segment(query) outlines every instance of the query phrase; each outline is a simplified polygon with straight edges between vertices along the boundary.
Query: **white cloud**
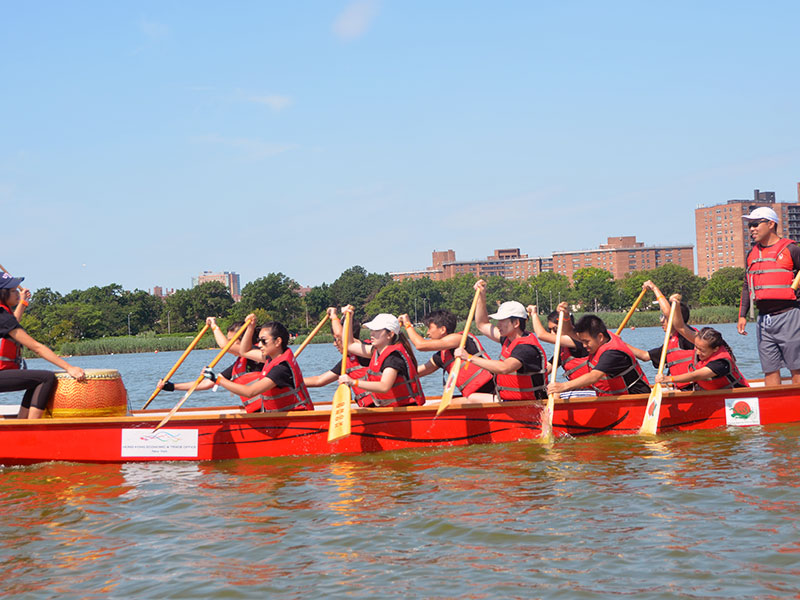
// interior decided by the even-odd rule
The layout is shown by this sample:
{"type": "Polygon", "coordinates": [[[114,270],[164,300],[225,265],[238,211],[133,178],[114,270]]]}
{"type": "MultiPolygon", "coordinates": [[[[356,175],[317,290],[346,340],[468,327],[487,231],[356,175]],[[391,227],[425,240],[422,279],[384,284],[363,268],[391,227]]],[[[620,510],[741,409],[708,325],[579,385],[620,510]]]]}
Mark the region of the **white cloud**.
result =
{"type": "Polygon", "coordinates": [[[261,159],[273,157],[298,147],[296,144],[284,144],[254,139],[244,138],[230,138],[214,135],[208,135],[206,136],[198,136],[191,140],[197,143],[204,143],[220,145],[242,151],[249,159],[261,159]]]}
{"type": "Polygon", "coordinates": [[[158,22],[142,19],[139,23],[139,27],[142,33],[148,38],[152,40],[158,40],[166,38],[169,34],[169,27],[166,25],[158,22]]]}
{"type": "Polygon", "coordinates": [[[292,101],[291,97],[273,94],[262,96],[248,96],[246,99],[250,102],[266,105],[275,111],[279,111],[291,105],[292,101]]]}
{"type": "Polygon", "coordinates": [[[378,0],[354,0],[348,4],[335,20],[332,27],[334,34],[341,39],[347,41],[355,39],[363,35],[370,27],[378,11],[378,0]]]}

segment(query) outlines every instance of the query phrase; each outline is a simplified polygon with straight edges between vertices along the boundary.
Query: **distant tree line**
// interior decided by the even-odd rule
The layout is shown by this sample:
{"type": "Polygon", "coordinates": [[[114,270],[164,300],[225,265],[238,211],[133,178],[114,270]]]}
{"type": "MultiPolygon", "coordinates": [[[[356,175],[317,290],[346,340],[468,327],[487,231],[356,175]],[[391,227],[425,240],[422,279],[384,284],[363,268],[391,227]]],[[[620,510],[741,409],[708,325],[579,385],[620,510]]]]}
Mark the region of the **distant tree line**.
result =
{"type": "MultiPolygon", "coordinates": [[[[242,319],[253,311],[260,320],[281,320],[293,333],[304,333],[316,324],[329,306],[355,305],[357,319],[362,320],[379,312],[408,313],[416,322],[433,309],[448,309],[462,319],[466,318],[474,293],[474,275],[462,275],[443,281],[423,279],[394,282],[388,274],[368,273],[363,267],[355,266],[345,270],[332,284],[322,283],[301,297],[298,283],[282,273],[271,273],[243,286],[241,302],[235,303],[224,285],[218,282],[205,283],[190,289],[180,289],[163,300],[141,290],[127,291],[117,284],[72,291],[65,296],[46,287],[35,291],[21,324],[36,338],[50,345],[73,341],[111,336],[192,332],[199,330],[207,316],[216,316],[228,323],[242,319]]],[[[742,268],[722,268],[707,280],[680,266],[668,264],[653,270],[633,272],[616,281],[608,271],[592,267],[576,271],[572,285],[566,276],[549,272],[524,280],[508,280],[501,277],[488,277],[487,300],[490,306],[511,299],[538,305],[540,312],[550,312],[562,300],[590,311],[628,310],[638,295],[645,280],[650,279],[667,295],[678,292],[691,307],[738,305],[744,273],[742,268]]],[[[653,309],[652,298],[646,297],[642,310],[653,309]]]]}

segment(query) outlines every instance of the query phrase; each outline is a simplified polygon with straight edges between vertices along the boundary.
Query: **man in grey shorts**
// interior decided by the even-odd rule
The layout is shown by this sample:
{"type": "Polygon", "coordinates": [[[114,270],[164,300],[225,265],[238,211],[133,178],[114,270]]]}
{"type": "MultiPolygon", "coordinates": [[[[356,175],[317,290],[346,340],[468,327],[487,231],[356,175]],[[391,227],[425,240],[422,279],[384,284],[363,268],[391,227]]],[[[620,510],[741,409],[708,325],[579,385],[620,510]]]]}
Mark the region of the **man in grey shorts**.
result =
{"type": "Polygon", "coordinates": [[[794,241],[778,236],[777,231],[778,218],[775,212],[767,207],[759,207],[743,218],[747,220],[751,237],[755,243],[747,257],[747,266],[741,299],[737,328],[739,333],[745,335],[746,317],[752,301],[759,312],[757,334],[759,356],[765,376],[765,386],[781,385],[780,369],[785,366],[791,371],[792,383],[800,383],[800,306],[796,292],[792,287],[793,280],[800,267],[800,249],[794,241]]]}

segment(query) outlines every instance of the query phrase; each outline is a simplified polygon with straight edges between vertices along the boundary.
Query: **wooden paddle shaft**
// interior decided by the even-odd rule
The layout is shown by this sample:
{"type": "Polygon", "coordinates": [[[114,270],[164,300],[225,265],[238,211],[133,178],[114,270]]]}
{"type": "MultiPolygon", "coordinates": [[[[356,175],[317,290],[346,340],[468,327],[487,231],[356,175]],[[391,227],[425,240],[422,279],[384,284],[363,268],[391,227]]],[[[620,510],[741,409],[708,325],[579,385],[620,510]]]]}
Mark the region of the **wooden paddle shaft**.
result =
{"type": "Polygon", "coordinates": [[[616,335],[620,335],[624,329],[634,312],[640,303],[647,290],[646,288],[643,288],[641,292],[635,301],[633,305],[626,315],[616,332],[616,335]]]}
{"type": "Polygon", "coordinates": [[[559,363],[559,358],[561,345],[561,341],[563,326],[564,313],[561,311],[559,311],[556,338],[554,350],[553,364],[552,371],[552,381],[555,381],[556,374],[559,363]]]}
{"type": "Polygon", "coordinates": [[[310,342],[328,320],[329,316],[327,313],[319,323],[306,338],[294,354],[295,358],[299,356],[300,354],[310,342]]]}
{"type": "Polygon", "coordinates": [[[668,348],[669,341],[671,333],[674,316],[679,300],[672,301],[672,303],[666,329],[658,370],[659,375],[663,374],[668,348]]]}

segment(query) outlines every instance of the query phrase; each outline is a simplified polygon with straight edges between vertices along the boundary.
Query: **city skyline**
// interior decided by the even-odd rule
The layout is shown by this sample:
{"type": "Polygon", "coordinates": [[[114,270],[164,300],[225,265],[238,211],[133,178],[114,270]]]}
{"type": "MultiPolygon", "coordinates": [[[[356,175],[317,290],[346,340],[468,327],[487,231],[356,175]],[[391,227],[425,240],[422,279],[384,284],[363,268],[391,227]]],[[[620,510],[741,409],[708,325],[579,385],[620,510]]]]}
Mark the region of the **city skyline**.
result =
{"type": "Polygon", "coordinates": [[[793,201],[800,162],[800,125],[795,104],[800,86],[795,74],[800,57],[794,25],[800,17],[800,4],[786,0],[757,4],[742,1],[642,3],[635,0],[482,3],[357,0],[308,5],[244,2],[235,12],[219,4],[190,5],[145,2],[9,4],[0,25],[5,90],[0,102],[5,119],[0,129],[0,202],[8,222],[2,264],[33,289],[47,287],[62,292],[115,282],[127,289],[188,288],[193,272],[235,270],[245,283],[269,272],[283,272],[306,287],[332,281],[349,266],[359,265],[374,273],[426,266],[432,250],[452,248],[464,257],[481,257],[491,248],[520,247],[530,256],[597,247],[610,236],[634,235],[652,245],[695,244],[694,208],[748,196],[753,188],[775,191],[778,203],[793,201]]]}

